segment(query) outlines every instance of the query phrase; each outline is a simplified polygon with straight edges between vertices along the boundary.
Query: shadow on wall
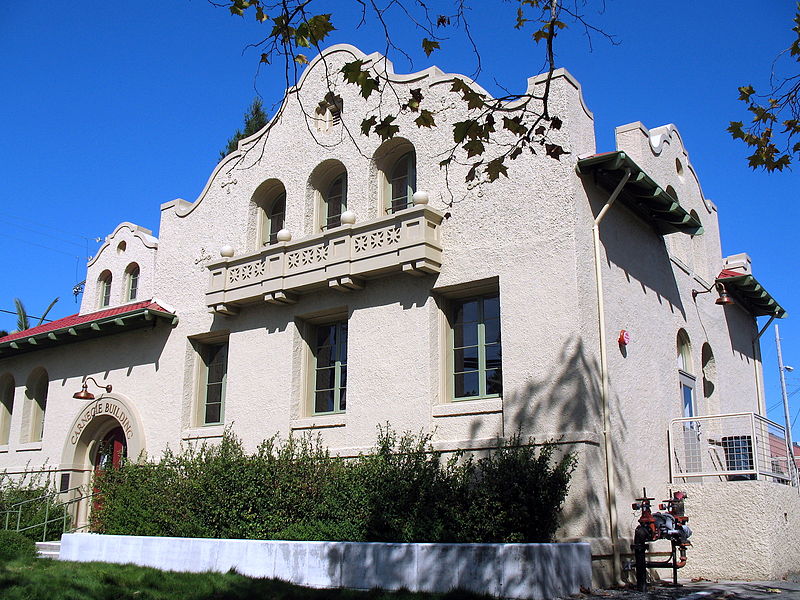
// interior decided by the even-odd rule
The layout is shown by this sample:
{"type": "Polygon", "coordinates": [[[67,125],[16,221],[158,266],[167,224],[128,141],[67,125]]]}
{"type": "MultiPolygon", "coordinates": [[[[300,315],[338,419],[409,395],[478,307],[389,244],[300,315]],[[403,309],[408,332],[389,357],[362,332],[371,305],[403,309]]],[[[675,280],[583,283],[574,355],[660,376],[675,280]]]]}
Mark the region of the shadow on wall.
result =
{"type": "Polygon", "coordinates": [[[757,334],[757,330],[753,323],[753,318],[748,314],[744,313],[743,309],[739,305],[723,306],[725,320],[728,332],[728,336],[731,342],[731,350],[735,353],[739,354],[746,359],[749,364],[754,358],[754,339],[757,334]]]}
{"type": "MultiPolygon", "coordinates": [[[[602,435],[603,425],[602,408],[600,400],[600,367],[587,351],[582,338],[574,337],[563,344],[551,376],[543,380],[531,382],[522,389],[505,391],[505,433],[507,437],[518,431],[525,438],[531,437],[538,442],[553,440],[563,446],[564,452],[577,452],[579,461],[561,518],[562,524],[582,523],[584,536],[599,537],[608,535],[604,452],[602,435]]],[[[627,436],[627,428],[617,398],[612,391],[608,403],[612,434],[612,449],[615,459],[617,488],[633,489],[633,478],[629,465],[620,460],[627,436]]],[[[471,438],[478,438],[478,424],[474,424],[470,433],[471,438]]]]}

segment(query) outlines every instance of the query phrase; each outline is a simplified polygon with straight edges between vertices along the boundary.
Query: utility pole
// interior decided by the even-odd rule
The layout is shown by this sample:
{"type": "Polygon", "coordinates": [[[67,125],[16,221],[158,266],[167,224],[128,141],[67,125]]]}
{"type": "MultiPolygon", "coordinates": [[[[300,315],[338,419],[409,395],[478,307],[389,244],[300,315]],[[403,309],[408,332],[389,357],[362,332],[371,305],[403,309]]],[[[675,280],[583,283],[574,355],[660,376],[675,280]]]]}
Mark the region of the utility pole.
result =
{"type": "Polygon", "coordinates": [[[794,370],[790,367],[785,367],[783,361],[782,354],[782,350],[778,324],[776,322],[775,329],[776,345],[782,396],[786,431],[785,431],[788,448],[788,467],[792,485],[796,485],[796,472],[791,427],[790,413],[785,378],[785,372],[787,369],[794,370]]]}

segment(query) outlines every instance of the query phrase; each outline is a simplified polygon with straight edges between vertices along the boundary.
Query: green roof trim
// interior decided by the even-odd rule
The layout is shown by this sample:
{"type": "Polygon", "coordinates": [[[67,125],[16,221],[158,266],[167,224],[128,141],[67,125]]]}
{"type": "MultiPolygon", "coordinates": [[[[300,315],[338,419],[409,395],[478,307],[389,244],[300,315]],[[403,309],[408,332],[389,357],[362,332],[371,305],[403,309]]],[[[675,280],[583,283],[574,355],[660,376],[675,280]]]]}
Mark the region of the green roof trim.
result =
{"type": "Polygon", "coordinates": [[[769,316],[777,318],[785,318],[788,314],[784,308],[780,305],[752,275],[743,274],[739,275],[718,277],[715,283],[723,285],[728,293],[734,297],[750,312],[756,316],[769,316]]]}
{"type": "Polygon", "coordinates": [[[151,308],[145,307],[122,314],[115,314],[70,325],[24,337],[19,337],[10,341],[0,342],[0,359],[28,352],[50,348],[80,341],[102,337],[155,325],[157,319],[169,321],[173,325],[177,324],[177,318],[174,314],[151,308]]]}
{"type": "Polygon", "coordinates": [[[578,161],[576,169],[580,175],[593,175],[597,185],[606,190],[610,195],[624,177],[626,170],[630,170],[631,175],[619,196],[619,200],[643,219],[652,224],[661,235],[679,232],[698,236],[704,232],[701,222],[684,209],[675,198],[662,188],[623,151],[617,151],[590,156],[578,161]]]}

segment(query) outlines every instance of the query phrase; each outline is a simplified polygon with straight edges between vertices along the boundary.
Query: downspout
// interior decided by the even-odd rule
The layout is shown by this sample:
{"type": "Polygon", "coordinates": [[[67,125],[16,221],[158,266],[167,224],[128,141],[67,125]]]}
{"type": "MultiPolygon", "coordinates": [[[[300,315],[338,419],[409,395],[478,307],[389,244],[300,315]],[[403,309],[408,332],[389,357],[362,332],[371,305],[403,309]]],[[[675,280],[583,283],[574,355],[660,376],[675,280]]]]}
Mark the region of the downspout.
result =
{"type": "Polygon", "coordinates": [[[601,401],[603,420],[603,437],[607,486],[607,495],[608,515],[612,548],[612,576],[615,582],[621,578],[621,560],[618,544],[615,474],[613,456],[613,450],[610,435],[610,419],[608,405],[608,365],[604,308],[604,294],[602,280],[602,262],[599,229],[600,224],[630,178],[632,171],[628,168],[617,186],[595,218],[592,230],[593,236],[595,276],[596,282],[599,337],[600,341],[601,401]]]}
{"type": "Polygon", "coordinates": [[[766,417],[766,406],[763,391],[763,383],[760,366],[763,370],[763,366],[760,348],[760,339],[774,320],[776,316],[771,316],[768,321],[755,337],[753,341],[754,365],[755,378],[757,401],[759,412],[762,416],[766,417]]]}

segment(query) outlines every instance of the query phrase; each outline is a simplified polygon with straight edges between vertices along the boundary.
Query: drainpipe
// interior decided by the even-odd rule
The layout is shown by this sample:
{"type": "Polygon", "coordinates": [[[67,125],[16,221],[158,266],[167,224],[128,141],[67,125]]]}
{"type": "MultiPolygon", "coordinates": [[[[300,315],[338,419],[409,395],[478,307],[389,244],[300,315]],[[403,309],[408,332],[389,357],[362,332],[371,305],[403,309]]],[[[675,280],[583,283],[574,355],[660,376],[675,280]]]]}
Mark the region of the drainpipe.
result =
{"type": "Polygon", "coordinates": [[[595,276],[596,281],[598,320],[600,347],[601,390],[601,401],[603,420],[603,434],[607,487],[607,495],[608,515],[612,548],[612,555],[613,577],[615,582],[621,578],[621,560],[618,544],[615,474],[613,456],[613,450],[610,435],[610,419],[608,405],[608,365],[606,335],[606,327],[604,311],[604,294],[602,280],[602,262],[599,226],[631,176],[631,169],[626,169],[623,177],[601,210],[595,218],[592,230],[593,236],[595,276]]]}

